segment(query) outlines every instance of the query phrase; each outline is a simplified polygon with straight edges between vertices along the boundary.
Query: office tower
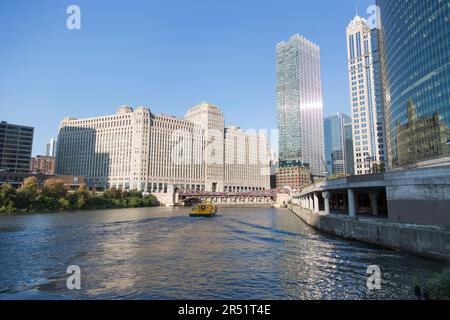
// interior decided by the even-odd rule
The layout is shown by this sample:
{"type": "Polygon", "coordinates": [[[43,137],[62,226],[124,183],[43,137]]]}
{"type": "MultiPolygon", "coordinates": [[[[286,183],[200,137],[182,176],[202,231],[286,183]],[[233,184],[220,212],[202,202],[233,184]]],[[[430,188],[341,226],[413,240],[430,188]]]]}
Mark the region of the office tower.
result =
{"type": "Polygon", "coordinates": [[[286,42],[279,43],[276,48],[277,82],[277,117],[279,133],[279,150],[280,164],[293,161],[309,167],[313,175],[323,176],[325,171],[324,160],[323,108],[321,82],[320,51],[319,46],[297,34],[293,36],[286,42]]]}
{"type": "Polygon", "coordinates": [[[381,83],[380,60],[378,42],[378,30],[370,28],[366,20],[357,15],[350,23],[347,28],[348,67],[352,115],[354,148],[355,174],[359,175],[372,173],[375,168],[381,168],[385,166],[386,156],[384,136],[384,112],[381,83]]]}
{"type": "Polygon", "coordinates": [[[235,127],[224,128],[223,113],[219,108],[207,103],[203,103],[188,110],[185,119],[163,114],[155,115],[146,107],[131,108],[126,106],[120,107],[115,115],[84,119],[65,118],[61,123],[58,137],[57,158],[57,174],[84,176],[88,186],[100,190],[108,187],[149,192],[167,192],[171,185],[176,189],[185,189],[203,191],[248,191],[269,189],[269,166],[268,149],[267,136],[262,134],[246,133],[235,127]]]}
{"type": "Polygon", "coordinates": [[[34,128],[25,126],[9,124],[3,120],[0,124],[0,170],[11,172],[29,172],[32,149],[34,130],[34,128]]]}
{"type": "Polygon", "coordinates": [[[345,141],[346,158],[347,174],[352,175],[354,175],[354,167],[353,136],[353,127],[351,122],[349,123],[344,125],[345,141]]]}
{"type": "Polygon", "coordinates": [[[380,46],[382,66],[383,92],[386,116],[386,131],[389,165],[390,169],[446,164],[450,164],[450,64],[449,60],[450,54],[449,26],[450,4],[448,0],[415,0],[403,1],[377,0],[377,4],[380,8],[381,14],[380,46]]]}
{"type": "Polygon", "coordinates": [[[327,171],[328,175],[350,174],[348,171],[348,165],[349,156],[347,153],[345,131],[345,125],[351,124],[351,119],[349,116],[339,113],[338,114],[325,118],[324,122],[325,144],[325,158],[327,165],[327,171]]]}
{"type": "Polygon", "coordinates": [[[49,142],[46,142],[45,149],[45,156],[50,157],[55,157],[56,155],[56,150],[57,140],[53,138],[51,138],[49,142]]]}

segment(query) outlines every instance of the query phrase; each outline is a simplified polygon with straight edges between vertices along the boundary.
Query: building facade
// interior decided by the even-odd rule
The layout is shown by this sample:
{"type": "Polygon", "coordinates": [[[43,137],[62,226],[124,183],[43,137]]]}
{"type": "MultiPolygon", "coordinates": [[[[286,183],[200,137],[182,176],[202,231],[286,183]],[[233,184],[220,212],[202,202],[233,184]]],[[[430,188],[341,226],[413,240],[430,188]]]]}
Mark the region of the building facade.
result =
{"type": "Polygon", "coordinates": [[[262,132],[247,132],[236,126],[228,126],[225,130],[225,134],[224,181],[224,191],[227,192],[253,191],[255,186],[264,186],[264,189],[270,189],[270,157],[268,151],[269,148],[267,136],[262,132]],[[261,166],[262,162],[268,165],[261,166]]]}
{"type": "Polygon", "coordinates": [[[85,184],[83,177],[73,176],[47,175],[39,173],[12,172],[0,172],[0,185],[7,184],[11,185],[13,188],[18,189],[22,186],[24,181],[29,177],[33,177],[37,178],[37,184],[39,188],[42,188],[47,180],[51,179],[55,179],[61,181],[67,189],[72,191],[76,190],[81,186],[85,184]]]}
{"type": "Polygon", "coordinates": [[[34,132],[34,128],[30,127],[12,124],[2,121],[0,124],[0,171],[17,172],[29,172],[32,149],[34,132]]]}
{"type": "Polygon", "coordinates": [[[323,107],[321,81],[320,50],[317,45],[297,34],[293,36],[286,42],[279,43],[276,48],[277,82],[277,118],[279,134],[279,161],[298,161],[309,165],[312,175],[323,176],[325,172],[323,118],[323,107]]]}
{"type": "Polygon", "coordinates": [[[119,108],[116,115],[86,119],[65,118],[61,123],[58,137],[57,158],[57,173],[84,176],[89,187],[99,189],[111,187],[130,190],[137,190],[154,193],[159,192],[167,192],[169,188],[205,191],[216,191],[235,190],[240,191],[263,190],[269,188],[269,175],[268,171],[270,159],[254,162],[255,157],[261,160],[264,152],[268,155],[268,144],[266,136],[259,134],[247,134],[233,128],[225,129],[222,111],[217,107],[207,103],[203,103],[188,110],[185,120],[168,115],[153,115],[149,108],[141,107],[134,109],[125,106],[119,108]],[[244,145],[238,148],[230,142],[235,141],[244,145]],[[230,163],[234,159],[239,161],[230,163]]]}
{"type": "Polygon", "coordinates": [[[288,188],[294,191],[299,191],[303,188],[308,185],[312,182],[310,169],[307,165],[303,165],[300,161],[286,161],[284,162],[280,162],[280,166],[277,170],[276,178],[277,188],[282,189],[288,188]]]}
{"type": "Polygon", "coordinates": [[[349,123],[344,125],[345,142],[346,156],[347,174],[352,175],[354,175],[354,159],[353,138],[353,127],[352,123],[349,123]]]}
{"type": "Polygon", "coordinates": [[[55,175],[56,169],[56,157],[44,156],[37,155],[39,156],[33,157],[31,159],[30,166],[30,170],[32,173],[48,175],[55,175]]]}
{"type": "Polygon", "coordinates": [[[450,8],[449,1],[435,0],[419,0],[399,1],[377,0],[377,4],[380,8],[381,31],[380,36],[381,62],[383,81],[383,93],[386,115],[386,131],[390,169],[450,164],[450,139],[448,128],[450,124],[450,58],[449,24],[450,8]],[[412,137],[416,140],[414,144],[412,137]]]}
{"type": "Polygon", "coordinates": [[[381,82],[380,61],[380,55],[378,43],[378,30],[370,28],[366,20],[357,15],[346,28],[349,82],[353,126],[354,172],[357,175],[368,174],[373,172],[373,165],[382,166],[387,161],[386,156],[384,132],[385,130],[384,111],[381,82]]]}
{"type": "Polygon", "coordinates": [[[324,119],[325,147],[325,158],[327,165],[327,171],[328,175],[334,175],[349,174],[348,169],[349,156],[347,152],[346,143],[346,136],[345,127],[347,124],[351,124],[351,118],[345,114],[339,113],[324,119]]]}

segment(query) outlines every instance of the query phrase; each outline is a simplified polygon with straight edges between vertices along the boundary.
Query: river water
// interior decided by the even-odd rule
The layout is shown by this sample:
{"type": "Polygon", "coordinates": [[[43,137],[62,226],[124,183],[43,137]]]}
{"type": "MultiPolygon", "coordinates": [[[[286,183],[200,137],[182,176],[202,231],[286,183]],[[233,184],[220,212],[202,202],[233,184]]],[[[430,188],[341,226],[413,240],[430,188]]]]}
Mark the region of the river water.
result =
{"type": "Polygon", "coordinates": [[[0,299],[414,299],[413,284],[441,269],[443,264],[402,253],[355,242],[344,241],[315,231],[287,210],[268,208],[243,209],[237,208],[222,209],[216,218],[189,218],[189,208],[141,208],[22,216],[0,217],[0,299]],[[81,271],[81,290],[68,290],[66,283],[67,277],[66,270],[70,265],[78,265],[81,271]],[[367,290],[367,268],[371,265],[381,266],[381,290],[367,290]]]}

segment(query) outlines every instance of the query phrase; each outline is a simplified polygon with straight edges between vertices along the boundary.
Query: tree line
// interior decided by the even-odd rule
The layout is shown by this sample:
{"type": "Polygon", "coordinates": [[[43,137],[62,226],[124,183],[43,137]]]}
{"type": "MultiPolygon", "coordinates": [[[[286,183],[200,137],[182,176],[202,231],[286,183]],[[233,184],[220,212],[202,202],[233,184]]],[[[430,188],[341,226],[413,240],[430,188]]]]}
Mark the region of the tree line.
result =
{"type": "Polygon", "coordinates": [[[129,208],[158,206],[158,201],[154,195],[144,195],[140,192],[136,191],[124,191],[113,189],[108,189],[102,193],[96,193],[90,192],[84,184],[79,186],[74,192],[70,192],[61,180],[55,179],[50,179],[46,180],[42,188],[39,188],[37,177],[30,177],[25,179],[22,185],[19,189],[15,189],[9,184],[4,184],[0,186],[0,214],[24,213],[35,212],[49,212],[69,210],[87,210],[117,208],[129,208]]]}

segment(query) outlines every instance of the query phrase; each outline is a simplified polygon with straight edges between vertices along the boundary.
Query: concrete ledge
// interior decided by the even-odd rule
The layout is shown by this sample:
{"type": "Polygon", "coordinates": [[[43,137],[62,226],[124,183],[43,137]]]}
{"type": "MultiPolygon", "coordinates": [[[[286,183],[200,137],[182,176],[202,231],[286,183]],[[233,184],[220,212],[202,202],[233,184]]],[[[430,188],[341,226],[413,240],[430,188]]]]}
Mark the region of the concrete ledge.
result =
{"type": "Polygon", "coordinates": [[[346,239],[355,240],[388,248],[402,250],[425,257],[448,261],[450,261],[450,230],[441,227],[425,226],[380,221],[368,219],[353,219],[348,217],[335,215],[321,215],[291,204],[288,208],[307,224],[321,231],[339,236],[346,239]]]}

